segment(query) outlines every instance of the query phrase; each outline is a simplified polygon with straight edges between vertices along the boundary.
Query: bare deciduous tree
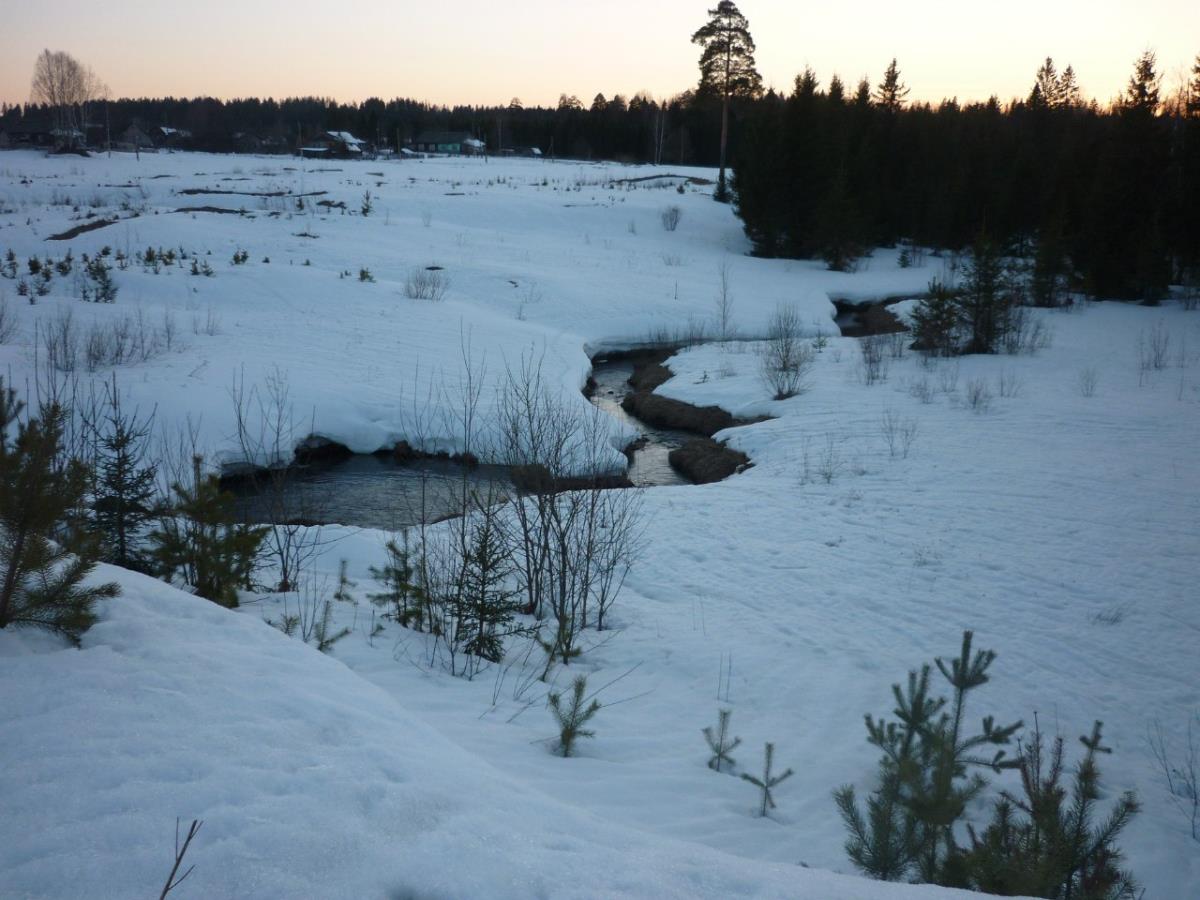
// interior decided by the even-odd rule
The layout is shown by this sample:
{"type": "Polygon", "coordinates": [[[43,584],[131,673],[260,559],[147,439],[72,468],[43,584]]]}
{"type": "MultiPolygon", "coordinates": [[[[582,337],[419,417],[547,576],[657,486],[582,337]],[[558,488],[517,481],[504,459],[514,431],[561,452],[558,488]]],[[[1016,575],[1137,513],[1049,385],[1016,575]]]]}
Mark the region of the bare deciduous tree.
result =
{"type": "Polygon", "coordinates": [[[36,59],[31,87],[32,101],[49,106],[53,114],[56,141],[59,146],[74,147],[83,144],[83,126],[87,125],[88,105],[107,94],[107,88],[90,67],[83,64],[64,51],[52,51],[45,49],[36,59]]]}

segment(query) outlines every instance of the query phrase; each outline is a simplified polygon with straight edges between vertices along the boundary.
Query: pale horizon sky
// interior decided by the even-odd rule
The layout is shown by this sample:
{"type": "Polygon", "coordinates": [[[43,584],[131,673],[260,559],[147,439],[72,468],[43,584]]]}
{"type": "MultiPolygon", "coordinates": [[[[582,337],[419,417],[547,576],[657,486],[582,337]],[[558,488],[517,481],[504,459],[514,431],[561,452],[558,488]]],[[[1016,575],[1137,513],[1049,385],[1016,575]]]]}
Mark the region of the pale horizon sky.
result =
{"type": "MultiPolygon", "coordinates": [[[[34,61],[43,48],[67,51],[96,71],[117,97],[283,97],[316,95],[351,102],[371,97],[408,97],[440,104],[495,105],[517,96],[527,105],[553,105],[561,93],[577,95],[587,106],[597,93],[669,97],[696,85],[699,48],[689,42],[713,2],[686,0],[615,0],[589,5],[551,0],[459,0],[450,4],[402,0],[214,0],[186,5],[152,0],[61,0],[8,10],[0,36],[0,101],[26,103],[34,61]]],[[[787,92],[796,74],[811,65],[824,86],[836,71],[850,88],[865,74],[875,84],[894,55],[914,100],[1010,98],[1027,94],[1037,67],[1048,54],[1061,69],[1072,63],[1085,95],[1105,102],[1121,92],[1136,57],[1146,48],[1155,49],[1168,92],[1200,52],[1200,3],[1195,0],[1147,0],[1143,3],[1012,0],[1004,6],[934,0],[887,3],[865,0],[841,11],[828,2],[806,8],[793,0],[746,0],[738,5],[749,20],[765,84],[787,92]]]]}

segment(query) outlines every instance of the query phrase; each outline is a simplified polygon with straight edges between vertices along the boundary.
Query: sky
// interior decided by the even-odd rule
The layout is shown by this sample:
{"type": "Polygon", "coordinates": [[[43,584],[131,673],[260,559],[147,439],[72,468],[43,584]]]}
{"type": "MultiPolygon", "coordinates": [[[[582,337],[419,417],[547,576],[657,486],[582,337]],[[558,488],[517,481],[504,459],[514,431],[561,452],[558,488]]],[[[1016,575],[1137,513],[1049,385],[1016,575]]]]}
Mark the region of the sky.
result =
{"type": "MultiPolygon", "coordinates": [[[[94,69],[115,96],[323,96],[345,101],[402,96],[443,104],[506,104],[515,96],[528,105],[553,105],[563,92],[589,102],[598,93],[668,97],[695,86],[699,48],[690,43],[690,34],[703,23],[712,0],[504,0],[206,0],[184,4],[166,0],[56,0],[52,3],[15,1],[0,18],[0,102],[26,102],[35,58],[43,48],[67,51],[94,69]]],[[[1156,50],[1168,89],[1200,52],[1200,3],[1195,0],[1009,0],[1005,4],[935,0],[800,3],[795,0],[745,0],[739,3],[756,41],[758,67],[767,85],[788,90],[798,72],[811,65],[824,85],[835,71],[850,85],[866,74],[875,83],[894,56],[914,100],[1009,98],[1027,94],[1038,65],[1049,54],[1060,68],[1072,63],[1085,94],[1105,102],[1120,93],[1136,57],[1147,48],[1156,50]]]]}

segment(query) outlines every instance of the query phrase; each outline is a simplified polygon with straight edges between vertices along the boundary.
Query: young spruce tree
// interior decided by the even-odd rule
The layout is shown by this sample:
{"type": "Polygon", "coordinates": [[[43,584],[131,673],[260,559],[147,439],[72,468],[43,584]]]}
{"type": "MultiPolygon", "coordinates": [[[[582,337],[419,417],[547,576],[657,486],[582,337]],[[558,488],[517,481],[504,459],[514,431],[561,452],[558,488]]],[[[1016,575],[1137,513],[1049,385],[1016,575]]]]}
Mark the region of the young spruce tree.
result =
{"type": "Polygon", "coordinates": [[[232,496],[221,490],[217,476],[202,476],[200,456],[193,459],[193,484],[185,486],[177,482],[172,485],[173,503],[157,529],[150,534],[152,560],[161,575],[168,579],[179,577],[200,596],[227,607],[238,606],[237,588],[247,586],[266,532],[265,528],[239,524],[235,521],[232,496]]]}
{"type": "Polygon", "coordinates": [[[141,419],[123,409],[114,375],[112,383],[106,386],[105,410],[99,422],[93,424],[95,431],[96,463],[93,508],[95,527],[101,538],[105,560],[122,567],[145,571],[148,565],[139,548],[139,539],[156,514],[155,504],[157,466],[147,458],[147,441],[151,432],[152,415],[141,419]]]}
{"type": "Polygon", "coordinates": [[[89,481],[88,466],[77,460],[62,460],[65,411],[54,405],[43,408],[36,417],[20,421],[24,406],[0,378],[0,629],[11,625],[41,627],[61,634],[75,642],[94,621],[93,604],[100,598],[117,596],[118,588],[114,582],[86,588],[82,583],[96,562],[95,543],[86,535],[78,514],[83,507],[89,481]]]}

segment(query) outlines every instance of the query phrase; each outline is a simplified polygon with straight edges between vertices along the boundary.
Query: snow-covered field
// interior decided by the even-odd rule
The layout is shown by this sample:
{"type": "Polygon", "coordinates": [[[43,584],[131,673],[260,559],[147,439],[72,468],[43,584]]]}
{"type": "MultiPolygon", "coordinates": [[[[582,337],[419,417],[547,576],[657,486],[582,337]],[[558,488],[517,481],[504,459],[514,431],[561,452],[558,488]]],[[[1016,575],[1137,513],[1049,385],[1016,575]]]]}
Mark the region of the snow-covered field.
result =
{"type": "MultiPolygon", "coordinates": [[[[887,381],[867,386],[859,374],[857,341],[833,337],[819,355],[805,395],[768,401],[752,341],[705,345],[676,356],[663,394],[774,420],[721,434],[753,458],[754,468],[723,483],[647,490],[647,546],[615,611],[616,631],[590,636],[579,666],[607,703],[576,759],[551,756],[544,686],[522,676],[519,662],[466,681],[425,667],[422,638],[390,624],[372,638],[370,604],[338,609],[352,633],[326,657],[260,622],[280,612],[266,596],[231,614],[142,577],[117,573],[125,589],[75,652],[31,633],[0,634],[1,895],[122,897],[152,893],[167,875],[175,818],[206,820],[188,859],[198,867],[177,896],[617,896],[944,897],[952,893],[832,876],[850,870],[831,790],[848,781],[869,789],[877,752],[866,743],[861,714],[890,712],[890,684],[924,661],[956,652],[963,628],[1000,655],[972,714],[1031,720],[1067,737],[1071,759],[1094,718],[1105,721],[1107,794],[1135,788],[1145,807],[1121,841],[1149,900],[1200,896],[1200,849],[1168,794],[1145,737],[1155,721],[1181,752],[1189,716],[1200,710],[1200,477],[1200,313],[1108,304],[1039,315],[1054,337],[1035,356],[970,357],[926,367],[912,354],[890,361],[887,381]],[[701,728],[716,722],[718,706],[732,708],[740,768],[756,773],[765,740],[796,774],[780,786],[771,819],[757,819],[752,786],[708,770],[701,728]],[[1165,369],[1140,374],[1137,342],[1159,327],[1171,336],[1165,369]],[[889,453],[884,417],[914,438],[889,453]],[[972,409],[967,397],[982,385],[994,395],[986,409],[972,409]]],[[[27,256],[172,247],[211,261],[211,279],[178,268],[113,270],[120,292],[114,305],[80,304],[67,277],[31,306],[0,280],[20,332],[0,349],[0,371],[20,385],[33,376],[35,332],[68,309],[79,323],[142,312],[148,323],[174,318],[181,336],[173,350],[117,371],[123,390],[169,425],[192,419],[209,451],[233,452],[230,387],[236,371],[254,385],[278,369],[312,431],[365,452],[414,435],[421,397],[460,378],[464,334],[492,380],[523,354],[537,354],[567,400],[580,403],[588,351],[713,324],[719,266],[728,265],[736,329],[753,338],[779,303],[796,304],[812,330],[833,334],[831,295],[864,298],[919,292],[942,263],[901,271],[886,250],[848,276],[808,263],[753,259],[733,213],[677,178],[625,183],[655,170],[571,163],[459,160],[300,164],[293,160],[185,155],[83,160],[0,154],[0,250],[27,256]],[[48,242],[95,199],[101,216],[125,203],[142,214],[67,242],[48,242]],[[177,194],[187,188],[321,194],[348,212],[297,211],[295,198],[177,194]],[[443,265],[450,291],[437,303],[404,296],[411,268],[443,265]],[[199,204],[246,209],[246,216],[170,211],[199,204]],[[658,215],[669,204],[683,209],[678,231],[664,231],[658,215]],[[374,209],[358,214],[367,189],[374,209]]],[[[333,528],[318,568],[333,579],[343,558],[364,598],[386,534],[333,528]]]]}

